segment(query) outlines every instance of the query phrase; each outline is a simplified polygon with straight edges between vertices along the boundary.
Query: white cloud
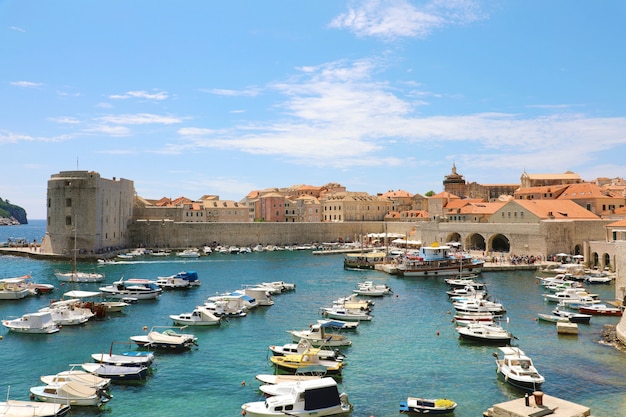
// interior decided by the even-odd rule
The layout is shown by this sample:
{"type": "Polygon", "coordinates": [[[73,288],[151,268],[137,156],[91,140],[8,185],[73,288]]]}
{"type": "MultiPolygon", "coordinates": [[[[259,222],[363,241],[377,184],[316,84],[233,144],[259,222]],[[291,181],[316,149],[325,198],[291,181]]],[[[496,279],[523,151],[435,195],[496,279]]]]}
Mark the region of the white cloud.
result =
{"type": "Polygon", "coordinates": [[[60,117],[52,117],[48,119],[56,123],[65,124],[78,124],[81,122],[77,119],[72,117],[58,116],[60,117]]]}
{"type": "Polygon", "coordinates": [[[159,91],[152,92],[152,93],[144,91],[129,91],[125,93],[118,95],[110,95],[109,98],[118,100],[121,99],[137,98],[150,100],[154,100],[159,101],[166,100],[169,96],[167,92],[159,91]]]}
{"type": "Polygon", "coordinates": [[[10,26],[9,29],[12,30],[20,32],[25,32],[27,31],[22,28],[15,26],[10,26]]]}
{"type": "Polygon", "coordinates": [[[10,85],[20,87],[31,88],[35,88],[43,86],[43,85],[44,84],[40,83],[25,81],[18,81],[16,82],[10,82],[10,85]]]}
{"type": "Polygon", "coordinates": [[[240,97],[254,97],[260,95],[260,89],[253,87],[242,90],[224,89],[201,89],[200,91],[212,94],[221,96],[240,97]]]}
{"type": "Polygon", "coordinates": [[[539,117],[508,113],[482,113],[442,116],[424,116],[416,110],[424,104],[405,100],[405,87],[412,97],[420,94],[416,85],[394,85],[373,81],[372,74],[380,70],[381,61],[363,60],[353,62],[343,61],[302,68],[298,76],[286,81],[267,86],[283,95],[284,100],[273,107],[283,113],[273,121],[241,124],[228,130],[217,130],[188,126],[178,130],[179,142],[167,145],[163,151],[174,153],[197,149],[212,149],[232,150],[255,155],[268,155],[293,163],[310,166],[343,168],[362,166],[399,165],[406,162],[405,156],[414,155],[421,150],[430,151],[437,148],[453,149],[456,142],[461,148],[470,142],[474,150],[468,164],[483,164],[500,168],[541,163],[550,167],[551,160],[558,159],[564,166],[575,161],[598,158],[600,152],[606,152],[626,142],[626,118],[591,118],[583,114],[562,113],[539,117]],[[593,143],[594,147],[580,156],[580,150],[589,148],[588,143],[593,143]]]}
{"type": "Polygon", "coordinates": [[[469,0],[437,0],[431,1],[420,7],[412,4],[407,0],[366,0],[368,1],[355,3],[349,10],[333,19],[329,26],[333,28],[347,29],[362,37],[376,37],[388,40],[407,37],[416,38],[425,38],[436,29],[451,25],[465,24],[484,18],[475,1],[469,0]]]}
{"type": "Polygon", "coordinates": [[[137,114],[111,115],[100,117],[98,120],[108,123],[128,125],[160,124],[170,125],[171,124],[181,123],[182,119],[175,117],[158,115],[146,113],[141,113],[137,114]]]}
{"type": "Polygon", "coordinates": [[[122,126],[113,126],[103,124],[99,125],[95,125],[84,129],[84,132],[95,134],[103,134],[111,136],[118,137],[128,136],[131,134],[131,130],[126,127],[122,126]]]}

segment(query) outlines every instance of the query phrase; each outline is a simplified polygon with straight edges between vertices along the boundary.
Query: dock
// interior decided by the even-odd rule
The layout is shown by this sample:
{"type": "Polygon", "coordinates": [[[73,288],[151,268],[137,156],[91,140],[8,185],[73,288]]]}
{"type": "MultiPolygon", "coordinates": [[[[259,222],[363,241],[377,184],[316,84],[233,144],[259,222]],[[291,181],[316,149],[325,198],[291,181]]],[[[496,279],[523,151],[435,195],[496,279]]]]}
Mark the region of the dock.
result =
{"type": "Polygon", "coordinates": [[[536,392],[526,398],[522,398],[502,403],[496,404],[483,413],[483,417],[540,417],[544,416],[557,417],[583,417],[590,416],[590,408],[571,402],[544,394],[536,392]]]}

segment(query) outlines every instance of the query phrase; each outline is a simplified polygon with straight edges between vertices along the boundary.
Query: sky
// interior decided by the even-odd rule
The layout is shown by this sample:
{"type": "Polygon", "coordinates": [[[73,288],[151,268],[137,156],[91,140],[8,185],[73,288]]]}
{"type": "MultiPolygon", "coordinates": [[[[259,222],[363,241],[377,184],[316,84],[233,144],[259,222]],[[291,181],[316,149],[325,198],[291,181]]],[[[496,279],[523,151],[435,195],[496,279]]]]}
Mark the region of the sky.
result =
{"type": "Polygon", "coordinates": [[[524,172],[535,174],[575,172],[585,179],[625,177],[626,133],[626,3],[622,0],[520,0],[314,0],[208,0],[165,1],[157,0],[62,0],[58,1],[0,0],[0,197],[25,208],[30,219],[45,219],[47,182],[52,174],[79,169],[98,172],[103,177],[132,179],[138,195],[150,199],[219,195],[221,199],[238,201],[254,190],[303,184],[319,186],[335,181],[350,190],[375,194],[397,189],[420,194],[444,191],[442,182],[454,165],[467,181],[485,184],[516,184],[524,172]]]}

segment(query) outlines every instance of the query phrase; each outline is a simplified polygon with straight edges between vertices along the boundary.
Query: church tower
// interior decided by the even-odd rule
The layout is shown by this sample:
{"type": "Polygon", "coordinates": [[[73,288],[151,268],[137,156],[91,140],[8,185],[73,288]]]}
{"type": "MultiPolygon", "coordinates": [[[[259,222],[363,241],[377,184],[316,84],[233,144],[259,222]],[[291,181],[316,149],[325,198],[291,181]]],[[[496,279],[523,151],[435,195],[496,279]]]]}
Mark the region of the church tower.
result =
{"type": "Polygon", "coordinates": [[[452,170],[451,174],[445,176],[443,183],[444,191],[455,195],[462,198],[467,198],[467,189],[466,182],[463,176],[457,173],[455,163],[453,163],[452,170]]]}

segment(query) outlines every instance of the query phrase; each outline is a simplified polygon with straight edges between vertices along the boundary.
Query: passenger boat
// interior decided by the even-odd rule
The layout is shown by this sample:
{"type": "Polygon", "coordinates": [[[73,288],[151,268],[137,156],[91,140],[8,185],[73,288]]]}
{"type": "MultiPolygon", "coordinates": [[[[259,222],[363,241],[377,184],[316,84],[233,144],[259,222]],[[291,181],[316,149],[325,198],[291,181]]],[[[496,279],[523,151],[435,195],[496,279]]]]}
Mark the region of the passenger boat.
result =
{"type": "Polygon", "coordinates": [[[133,279],[115,281],[110,285],[98,288],[104,296],[119,299],[130,297],[140,299],[156,299],[162,294],[162,289],[156,285],[154,281],[143,279],[131,278],[133,279]]]}
{"type": "Polygon", "coordinates": [[[465,326],[458,326],[456,329],[461,339],[464,339],[486,343],[492,343],[507,344],[511,342],[513,335],[507,330],[496,324],[488,324],[478,322],[480,323],[470,323],[465,326]]]}
{"type": "Polygon", "coordinates": [[[60,404],[35,401],[9,400],[0,402],[0,416],[13,417],[60,417],[68,415],[71,407],[69,404],[60,404]]]}
{"type": "Polygon", "coordinates": [[[319,417],[343,417],[351,415],[352,407],[345,393],[339,393],[336,381],[331,376],[319,379],[298,382],[288,394],[272,396],[263,401],[250,402],[242,405],[242,413],[248,417],[273,417],[278,416],[283,417],[287,415],[291,416],[310,417],[314,416],[319,417]]]}
{"type": "Polygon", "coordinates": [[[19,318],[8,320],[3,320],[1,324],[11,331],[21,333],[30,333],[49,334],[58,332],[60,328],[53,320],[51,313],[47,312],[38,312],[34,313],[28,313],[19,318]]]}
{"type": "Polygon", "coordinates": [[[520,348],[516,347],[507,346],[498,348],[503,355],[503,359],[499,357],[498,353],[494,352],[496,358],[497,374],[506,382],[518,388],[525,390],[538,391],[545,380],[543,376],[535,368],[532,361],[520,348]]]}
{"type": "Polygon", "coordinates": [[[386,253],[382,252],[370,252],[366,253],[349,253],[345,254],[343,266],[344,266],[344,269],[375,269],[376,265],[384,263],[387,258],[386,253]]]}
{"type": "Polygon", "coordinates": [[[458,275],[461,271],[474,274],[482,272],[484,261],[472,258],[465,254],[461,253],[452,253],[452,246],[440,245],[436,242],[429,246],[421,247],[417,256],[411,255],[407,255],[403,261],[398,265],[397,269],[400,276],[409,277],[444,276],[451,276],[458,275]]]}
{"type": "Polygon", "coordinates": [[[104,391],[89,387],[75,381],[70,381],[65,383],[33,387],[29,389],[31,393],[37,400],[44,402],[48,402],[60,404],[69,404],[72,406],[99,406],[109,401],[111,396],[104,391]]]}
{"type": "Polygon", "coordinates": [[[436,399],[412,397],[408,397],[406,401],[400,402],[400,413],[419,414],[445,414],[452,413],[457,406],[457,403],[451,400],[443,398],[436,399]]]}

